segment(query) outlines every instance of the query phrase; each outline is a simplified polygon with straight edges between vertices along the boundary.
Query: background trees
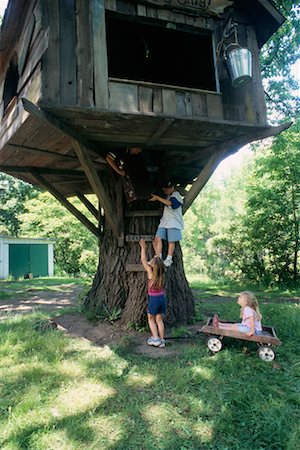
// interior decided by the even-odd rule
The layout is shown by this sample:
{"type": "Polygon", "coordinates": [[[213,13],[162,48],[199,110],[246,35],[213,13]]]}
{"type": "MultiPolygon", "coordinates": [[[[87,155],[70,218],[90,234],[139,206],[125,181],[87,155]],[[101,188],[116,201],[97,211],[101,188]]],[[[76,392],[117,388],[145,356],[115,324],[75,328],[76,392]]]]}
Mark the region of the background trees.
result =
{"type": "Polygon", "coordinates": [[[0,173],[0,197],[1,201],[0,206],[0,234],[8,234],[16,237],[19,233],[21,223],[19,217],[25,210],[25,201],[38,195],[39,191],[29,184],[3,173],[0,173]]]}
{"type": "Polygon", "coordinates": [[[299,121],[294,126],[274,139],[272,143],[256,146],[254,158],[248,160],[237,174],[233,174],[226,182],[224,186],[216,185],[213,179],[203,191],[187,215],[188,228],[184,242],[184,253],[190,270],[207,273],[213,277],[226,277],[233,279],[258,282],[266,284],[275,283],[284,284],[297,283],[299,276],[299,220],[300,198],[300,142],[299,137],[300,125],[299,121]]]}
{"type": "Polygon", "coordinates": [[[269,40],[262,49],[261,56],[262,75],[264,80],[265,91],[270,120],[284,119],[299,116],[300,112],[300,104],[299,91],[297,92],[299,86],[291,71],[291,66],[300,59],[300,6],[299,1],[287,0],[274,0],[275,5],[286,18],[285,22],[280,28],[269,40]]]}

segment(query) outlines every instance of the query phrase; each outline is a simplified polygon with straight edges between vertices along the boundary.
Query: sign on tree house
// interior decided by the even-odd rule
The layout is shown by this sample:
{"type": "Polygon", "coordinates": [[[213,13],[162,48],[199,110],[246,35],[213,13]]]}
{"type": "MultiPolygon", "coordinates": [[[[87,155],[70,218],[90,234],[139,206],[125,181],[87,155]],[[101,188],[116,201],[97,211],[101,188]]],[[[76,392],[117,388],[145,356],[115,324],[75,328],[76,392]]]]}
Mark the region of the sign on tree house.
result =
{"type": "Polygon", "coordinates": [[[235,2],[228,0],[138,0],[138,3],[152,5],[158,7],[177,10],[182,11],[186,11],[191,12],[197,14],[201,14],[205,13],[211,15],[218,15],[223,13],[225,8],[232,5],[235,2]]]}

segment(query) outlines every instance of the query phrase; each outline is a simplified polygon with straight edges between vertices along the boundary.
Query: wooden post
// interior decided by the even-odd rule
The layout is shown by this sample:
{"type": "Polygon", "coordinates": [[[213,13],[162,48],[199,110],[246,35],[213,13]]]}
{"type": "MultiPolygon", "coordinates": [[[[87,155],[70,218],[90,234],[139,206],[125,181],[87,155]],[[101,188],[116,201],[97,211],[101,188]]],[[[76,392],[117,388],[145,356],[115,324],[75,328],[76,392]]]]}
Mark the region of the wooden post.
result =
{"type": "Polygon", "coordinates": [[[99,218],[99,212],[94,206],[85,196],[85,195],[79,192],[76,192],[76,194],[77,196],[86,207],[93,215],[98,221],[99,218]]]}
{"type": "Polygon", "coordinates": [[[185,197],[183,206],[182,210],[184,215],[200,192],[215,170],[224,157],[225,151],[223,151],[218,153],[214,153],[199,174],[196,180],[193,184],[191,188],[187,193],[185,197]]]}
{"type": "Polygon", "coordinates": [[[95,168],[92,160],[90,156],[86,150],[76,141],[74,141],[74,148],[83,169],[92,188],[104,210],[107,221],[114,234],[117,239],[118,237],[117,215],[113,212],[117,210],[115,207],[111,208],[111,201],[108,197],[106,193],[105,189],[101,181],[95,168]]]}

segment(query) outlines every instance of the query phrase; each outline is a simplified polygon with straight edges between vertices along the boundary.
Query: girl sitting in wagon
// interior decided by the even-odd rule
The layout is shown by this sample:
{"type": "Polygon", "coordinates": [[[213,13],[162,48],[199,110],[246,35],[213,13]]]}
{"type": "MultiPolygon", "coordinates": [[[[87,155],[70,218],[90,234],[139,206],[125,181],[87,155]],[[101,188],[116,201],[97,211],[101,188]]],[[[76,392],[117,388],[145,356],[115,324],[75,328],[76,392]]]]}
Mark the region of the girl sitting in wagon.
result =
{"type": "Polygon", "coordinates": [[[262,326],[261,322],[262,316],[259,310],[258,302],[256,296],[252,292],[248,291],[244,291],[239,295],[237,302],[241,307],[241,311],[240,316],[242,319],[242,323],[227,323],[219,322],[219,319],[217,315],[214,316],[213,321],[213,326],[217,328],[224,329],[246,333],[247,336],[253,336],[254,334],[258,335],[262,334],[262,326]]]}

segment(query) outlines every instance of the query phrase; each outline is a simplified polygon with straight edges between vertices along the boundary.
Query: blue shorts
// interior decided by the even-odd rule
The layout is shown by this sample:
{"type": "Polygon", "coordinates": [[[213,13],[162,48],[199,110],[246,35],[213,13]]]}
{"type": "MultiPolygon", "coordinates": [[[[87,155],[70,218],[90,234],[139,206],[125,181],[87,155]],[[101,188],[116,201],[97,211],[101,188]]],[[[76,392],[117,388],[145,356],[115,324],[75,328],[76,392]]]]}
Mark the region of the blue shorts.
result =
{"type": "Polygon", "coordinates": [[[163,314],[167,313],[166,312],[166,299],[165,295],[161,295],[157,296],[148,296],[148,313],[152,315],[163,314]]]}
{"type": "MultiPolygon", "coordinates": [[[[238,324],[238,331],[241,332],[248,333],[250,332],[250,328],[249,327],[242,324],[238,324]]],[[[255,331],[254,335],[261,335],[262,333],[262,331],[255,331]]]]}
{"type": "Polygon", "coordinates": [[[180,229],[174,228],[168,228],[158,227],[156,234],[156,236],[164,240],[166,240],[169,242],[174,242],[181,241],[182,239],[182,234],[180,229]]]}

